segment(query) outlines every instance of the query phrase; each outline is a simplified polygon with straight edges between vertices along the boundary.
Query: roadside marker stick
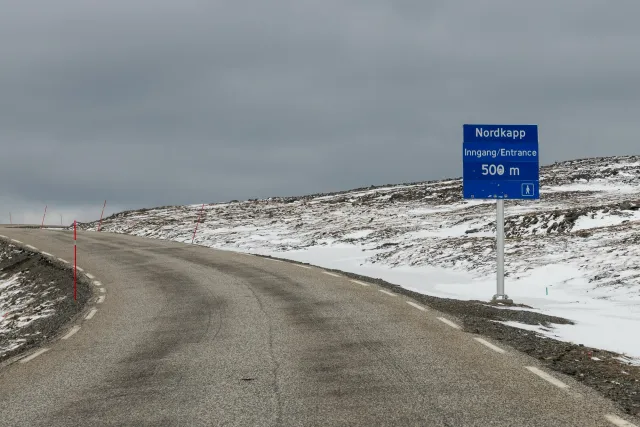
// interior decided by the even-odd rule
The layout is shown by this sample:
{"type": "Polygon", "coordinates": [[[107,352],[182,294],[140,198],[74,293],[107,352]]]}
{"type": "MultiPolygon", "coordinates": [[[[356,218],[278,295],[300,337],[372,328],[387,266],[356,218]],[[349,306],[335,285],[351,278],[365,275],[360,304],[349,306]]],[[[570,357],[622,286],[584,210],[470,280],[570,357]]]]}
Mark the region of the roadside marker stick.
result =
{"type": "Polygon", "coordinates": [[[10,224],[12,225],[13,224],[12,221],[12,215],[10,211],[10,224]]]}
{"type": "Polygon", "coordinates": [[[197,230],[200,220],[202,213],[204,209],[204,202],[201,209],[197,220],[193,235],[191,244],[192,243],[193,244],[197,230]]]}
{"type": "Polygon", "coordinates": [[[74,220],[74,301],[77,301],[77,247],[76,243],[77,235],[77,231],[76,220],[74,220]]]}
{"type": "Polygon", "coordinates": [[[45,208],[42,221],[41,228],[42,230],[44,223],[44,221],[46,216],[47,206],[45,206],[45,208]]]}
{"type": "Polygon", "coordinates": [[[99,224],[98,229],[97,231],[99,232],[101,228],[102,219],[103,219],[104,210],[106,206],[106,199],[104,202],[102,211],[99,224]]]}

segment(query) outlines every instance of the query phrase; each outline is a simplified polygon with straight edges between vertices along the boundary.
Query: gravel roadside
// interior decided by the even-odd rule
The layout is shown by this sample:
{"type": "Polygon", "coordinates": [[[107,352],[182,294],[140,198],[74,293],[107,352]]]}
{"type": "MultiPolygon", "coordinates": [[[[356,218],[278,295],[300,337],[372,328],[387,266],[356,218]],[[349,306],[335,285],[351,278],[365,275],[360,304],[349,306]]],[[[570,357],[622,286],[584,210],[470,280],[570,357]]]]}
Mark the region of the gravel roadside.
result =
{"type": "Polygon", "coordinates": [[[12,360],[28,350],[54,340],[66,325],[81,316],[87,301],[93,296],[89,280],[82,275],[78,274],[77,291],[77,302],[73,298],[73,271],[70,266],[59,261],[10,242],[0,239],[0,313],[0,365],[12,360]]]}

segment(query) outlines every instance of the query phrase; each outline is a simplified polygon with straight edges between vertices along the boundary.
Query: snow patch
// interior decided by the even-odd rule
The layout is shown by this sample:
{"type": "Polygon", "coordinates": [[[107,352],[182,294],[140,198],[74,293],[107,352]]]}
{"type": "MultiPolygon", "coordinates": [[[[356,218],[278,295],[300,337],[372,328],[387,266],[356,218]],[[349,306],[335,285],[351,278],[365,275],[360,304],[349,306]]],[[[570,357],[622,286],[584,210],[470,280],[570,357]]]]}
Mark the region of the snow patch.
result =
{"type": "MultiPolygon", "coordinates": [[[[42,296],[48,294],[46,290],[39,295],[35,294],[22,273],[17,273],[0,280],[0,358],[9,352],[20,348],[26,343],[24,329],[28,327],[36,320],[48,317],[54,314],[53,302],[40,303],[42,296]]],[[[0,253],[0,261],[11,259],[16,248],[9,247],[0,253]]],[[[33,334],[40,334],[38,330],[33,334]]]]}
{"type": "MultiPolygon", "coordinates": [[[[274,198],[237,203],[205,205],[206,214],[198,229],[194,243],[214,248],[268,255],[380,278],[420,293],[447,298],[488,301],[495,293],[495,201],[461,199],[461,180],[454,180],[384,187],[297,198],[274,198]]],[[[541,199],[537,201],[506,201],[505,287],[509,297],[542,313],[571,319],[576,325],[554,325],[548,330],[537,328],[535,332],[554,338],[640,357],[640,340],[630,340],[619,331],[640,330],[640,156],[573,160],[555,164],[541,169],[541,199]]],[[[102,230],[190,243],[199,205],[127,213],[103,221],[102,230]]],[[[83,226],[94,231],[97,222],[83,226]]]]}

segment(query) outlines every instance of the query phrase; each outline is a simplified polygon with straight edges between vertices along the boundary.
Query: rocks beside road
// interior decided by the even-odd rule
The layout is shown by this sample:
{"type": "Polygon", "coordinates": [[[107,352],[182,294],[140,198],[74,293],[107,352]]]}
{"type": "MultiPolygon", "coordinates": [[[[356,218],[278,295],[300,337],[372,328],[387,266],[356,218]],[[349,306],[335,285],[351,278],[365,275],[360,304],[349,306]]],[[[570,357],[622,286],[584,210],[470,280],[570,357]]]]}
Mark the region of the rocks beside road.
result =
{"type": "Polygon", "coordinates": [[[0,364],[30,349],[41,345],[55,338],[64,326],[78,317],[82,312],[86,303],[91,295],[91,287],[87,280],[79,276],[77,288],[77,302],[73,298],[73,273],[70,266],[27,249],[0,239],[0,364]]]}

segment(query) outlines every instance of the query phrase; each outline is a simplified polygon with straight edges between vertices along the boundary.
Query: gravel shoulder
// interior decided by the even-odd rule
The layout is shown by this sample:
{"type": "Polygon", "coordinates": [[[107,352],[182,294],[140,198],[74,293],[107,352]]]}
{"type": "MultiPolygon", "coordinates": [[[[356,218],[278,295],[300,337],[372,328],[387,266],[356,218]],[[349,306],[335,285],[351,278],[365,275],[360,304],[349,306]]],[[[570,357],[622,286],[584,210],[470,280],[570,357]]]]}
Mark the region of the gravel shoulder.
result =
{"type": "Polygon", "coordinates": [[[10,363],[32,348],[40,346],[57,338],[65,327],[79,318],[83,313],[86,303],[93,296],[89,280],[79,273],[77,285],[77,302],[73,298],[73,271],[71,266],[15,243],[0,238],[0,366],[10,363]]]}
{"type": "MultiPolygon", "coordinates": [[[[338,270],[329,270],[350,278],[375,284],[411,298],[433,309],[457,318],[466,332],[485,336],[537,359],[548,368],[569,376],[590,387],[615,403],[627,414],[640,418],[640,366],[634,366],[624,362],[624,356],[611,352],[560,341],[542,336],[534,332],[508,326],[497,322],[514,321],[531,325],[572,324],[570,320],[525,310],[507,309],[491,306],[491,302],[477,301],[466,301],[434,297],[411,291],[378,278],[374,278],[338,270]]],[[[287,262],[309,265],[281,258],[263,256],[287,262]]],[[[630,330],[630,339],[634,339],[634,332],[630,330]]]]}

